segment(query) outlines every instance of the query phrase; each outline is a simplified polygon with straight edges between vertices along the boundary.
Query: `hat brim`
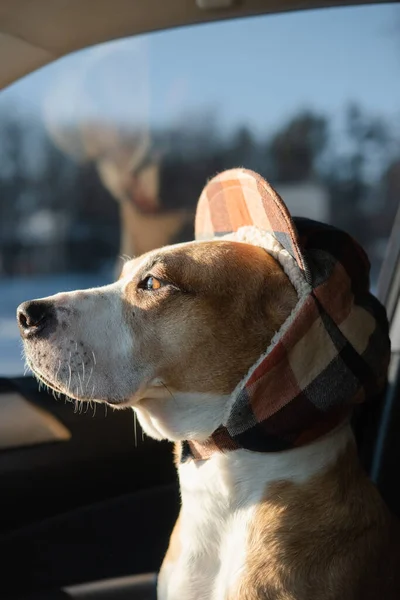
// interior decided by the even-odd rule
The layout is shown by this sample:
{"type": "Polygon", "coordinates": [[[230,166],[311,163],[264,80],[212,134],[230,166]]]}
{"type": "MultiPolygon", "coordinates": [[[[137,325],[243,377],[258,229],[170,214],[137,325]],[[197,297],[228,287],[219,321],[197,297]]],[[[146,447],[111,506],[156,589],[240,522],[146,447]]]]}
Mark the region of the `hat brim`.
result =
{"type": "Polygon", "coordinates": [[[283,200],[270,184],[255,172],[242,168],[236,168],[222,172],[209,181],[203,190],[198,203],[195,224],[195,236],[198,241],[208,240],[236,232],[240,228],[246,226],[253,226],[270,233],[295,260],[302,271],[306,273],[306,261],[301,251],[297,229],[283,200]]]}

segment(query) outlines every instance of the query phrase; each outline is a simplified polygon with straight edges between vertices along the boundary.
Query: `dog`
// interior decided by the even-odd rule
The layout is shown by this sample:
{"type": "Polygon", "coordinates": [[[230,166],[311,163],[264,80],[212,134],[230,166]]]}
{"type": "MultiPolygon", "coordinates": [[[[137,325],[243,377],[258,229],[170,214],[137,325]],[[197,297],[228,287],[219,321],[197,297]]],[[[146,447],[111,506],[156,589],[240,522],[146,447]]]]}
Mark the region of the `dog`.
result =
{"type": "Polygon", "coordinates": [[[208,183],[200,199],[196,222],[197,240],[153,250],[124,264],[119,281],[103,287],[60,294],[20,304],[17,313],[27,363],[38,379],[56,391],[79,400],[105,402],[117,408],[133,407],[147,436],[173,441],[183,503],[158,579],[158,600],[393,600],[400,597],[399,530],[378,492],[361,468],[349,420],[351,406],[383,388],[390,350],[385,311],[368,291],[365,254],[349,236],[314,223],[292,220],[278,194],[258,175],[240,168],[220,174],[208,183]]]}

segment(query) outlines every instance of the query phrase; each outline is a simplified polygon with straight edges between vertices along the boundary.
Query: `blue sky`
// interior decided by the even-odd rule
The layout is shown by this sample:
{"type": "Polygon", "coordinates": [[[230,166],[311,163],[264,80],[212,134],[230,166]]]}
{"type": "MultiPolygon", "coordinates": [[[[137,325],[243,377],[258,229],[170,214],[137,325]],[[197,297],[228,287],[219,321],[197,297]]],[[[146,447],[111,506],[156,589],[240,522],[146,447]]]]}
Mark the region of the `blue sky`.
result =
{"type": "Polygon", "coordinates": [[[203,114],[212,109],[222,129],[244,122],[258,132],[271,132],[291,115],[303,108],[314,108],[335,117],[348,102],[355,100],[371,112],[384,115],[400,124],[400,10],[394,5],[342,8],[258,17],[184,28],[147,35],[74,54],[44,68],[10,87],[0,95],[0,107],[10,102],[35,116],[50,115],[52,119],[72,122],[95,114],[126,122],[146,120],[159,124],[188,122],[196,113],[203,114]]]}

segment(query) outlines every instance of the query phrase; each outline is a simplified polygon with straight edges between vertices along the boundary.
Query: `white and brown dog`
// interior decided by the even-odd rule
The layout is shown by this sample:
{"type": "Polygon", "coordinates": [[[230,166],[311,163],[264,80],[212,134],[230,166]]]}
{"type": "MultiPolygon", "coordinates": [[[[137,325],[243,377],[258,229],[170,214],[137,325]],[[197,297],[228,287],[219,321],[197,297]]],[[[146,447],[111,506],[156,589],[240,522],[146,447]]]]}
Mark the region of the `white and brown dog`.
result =
{"type": "MultiPolygon", "coordinates": [[[[381,386],[387,364],[386,325],[379,322],[380,310],[365,289],[357,259],[346,269],[317,243],[338,233],[308,225],[308,240],[304,241],[305,223],[291,221],[281,200],[261,178],[249,171],[237,170],[220,175],[208,184],[201,201],[196,225],[200,235],[212,226],[213,234],[238,230],[237,224],[249,226],[226,238],[192,242],[155,250],[125,264],[119,281],[105,287],[65,293],[24,303],[17,310],[27,363],[39,379],[53,389],[78,400],[106,402],[116,407],[133,407],[145,432],[154,438],[174,441],[183,505],[158,579],[159,600],[388,600],[400,597],[399,537],[392,528],[392,520],[380,496],[361,469],[347,415],[351,400],[359,401],[381,386]],[[375,362],[373,345],[377,339],[380,352],[375,362]],[[358,281],[345,276],[354,267],[358,281]],[[251,227],[256,212],[259,229],[251,227]]],[[[339,231],[339,246],[353,243],[339,231]]]]}

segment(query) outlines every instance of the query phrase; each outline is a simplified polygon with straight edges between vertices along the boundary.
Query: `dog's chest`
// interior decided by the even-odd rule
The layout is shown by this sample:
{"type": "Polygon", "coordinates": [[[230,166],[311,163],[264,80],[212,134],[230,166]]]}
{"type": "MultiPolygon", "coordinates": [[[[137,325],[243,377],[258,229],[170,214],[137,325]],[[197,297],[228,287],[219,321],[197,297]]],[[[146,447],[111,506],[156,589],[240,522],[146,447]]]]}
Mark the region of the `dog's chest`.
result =
{"type": "MultiPolygon", "coordinates": [[[[226,600],[234,598],[238,584],[249,568],[254,552],[252,540],[248,539],[251,526],[258,528],[259,510],[272,483],[280,481],[302,484],[334,462],[352,438],[350,428],[346,425],[312,445],[281,453],[260,454],[239,450],[225,454],[216,454],[206,461],[184,463],[179,468],[182,502],[180,517],[171,540],[171,544],[159,576],[158,600],[226,600]]],[[[266,561],[272,549],[264,548],[266,561]]]]}
{"type": "Polygon", "coordinates": [[[166,561],[161,572],[159,588],[159,600],[174,600],[181,598],[188,600],[221,600],[227,597],[229,590],[233,588],[245,565],[248,525],[254,515],[255,507],[262,498],[266,483],[262,479],[256,484],[257,474],[248,470],[240,461],[229,464],[228,470],[225,456],[217,456],[203,463],[190,462],[181,466],[179,471],[182,499],[182,507],[178,531],[180,550],[178,559],[173,562],[166,561]]]}

